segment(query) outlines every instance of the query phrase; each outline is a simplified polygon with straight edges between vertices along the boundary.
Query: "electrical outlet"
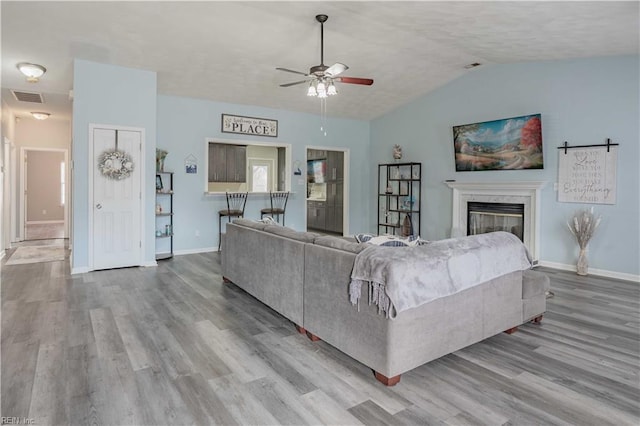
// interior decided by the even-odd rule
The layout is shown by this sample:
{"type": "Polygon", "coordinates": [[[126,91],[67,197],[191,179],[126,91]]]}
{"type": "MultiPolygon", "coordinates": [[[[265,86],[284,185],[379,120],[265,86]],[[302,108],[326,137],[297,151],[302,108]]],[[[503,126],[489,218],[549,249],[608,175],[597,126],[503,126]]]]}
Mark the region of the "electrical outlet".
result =
{"type": "Polygon", "coordinates": [[[42,212],[43,215],[46,215],[47,214],[47,210],[45,209],[43,209],[42,212]]]}
{"type": "Polygon", "coordinates": [[[200,232],[201,231],[197,230],[195,232],[195,237],[200,237],[200,232]]]}
{"type": "Polygon", "coordinates": [[[558,184],[557,182],[553,184],[553,189],[554,191],[558,191],[558,184]]]}

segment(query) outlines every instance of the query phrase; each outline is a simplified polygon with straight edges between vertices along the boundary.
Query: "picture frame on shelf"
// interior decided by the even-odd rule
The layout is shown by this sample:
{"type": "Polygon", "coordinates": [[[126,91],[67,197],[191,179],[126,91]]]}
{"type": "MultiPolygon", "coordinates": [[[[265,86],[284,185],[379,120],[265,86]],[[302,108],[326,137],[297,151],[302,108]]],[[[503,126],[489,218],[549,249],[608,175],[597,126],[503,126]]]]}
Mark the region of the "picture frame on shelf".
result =
{"type": "Polygon", "coordinates": [[[156,191],[162,191],[163,189],[163,185],[162,178],[160,175],[156,175],[156,191]]]}

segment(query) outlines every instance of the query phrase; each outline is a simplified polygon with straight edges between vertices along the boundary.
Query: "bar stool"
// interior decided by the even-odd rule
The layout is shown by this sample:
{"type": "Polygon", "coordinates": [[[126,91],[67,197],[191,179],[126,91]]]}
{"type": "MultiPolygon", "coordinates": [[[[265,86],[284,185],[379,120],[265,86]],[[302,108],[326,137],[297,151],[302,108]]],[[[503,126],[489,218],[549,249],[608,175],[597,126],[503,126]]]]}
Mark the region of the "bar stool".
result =
{"type": "Polygon", "coordinates": [[[261,220],[264,215],[277,215],[277,221],[279,222],[280,215],[282,214],[283,220],[282,224],[284,227],[285,221],[285,212],[288,199],[289,193],[288,191],[284,192],[274,192],[270,191],[270,208],[265,208],[261,209],[261,220]]]}
{"type": "Polygon", "coordinates": [[[248,194],[247,192],[241,193],[232,193],[226,192],[227,209],[218,211],[219,217],[219,243],[218,250],[221,251],[221,236],[222,232],[221,225],[222,217],[227,216],[230,223],[232,217],[243,217],[248,194]]]}

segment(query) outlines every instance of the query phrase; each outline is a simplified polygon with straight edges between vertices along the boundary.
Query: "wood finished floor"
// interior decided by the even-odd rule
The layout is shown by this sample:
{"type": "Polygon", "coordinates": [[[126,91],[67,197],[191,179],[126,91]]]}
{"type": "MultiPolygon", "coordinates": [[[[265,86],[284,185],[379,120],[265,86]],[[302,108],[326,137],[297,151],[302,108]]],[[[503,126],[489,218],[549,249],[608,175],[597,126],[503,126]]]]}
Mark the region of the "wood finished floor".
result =
{"type": "Polygon", "coordinates": [[[26,224],[25,228],[26,236],[25,240],[29,241],[34,240],[59,239],[64,238],[64,223],[42,223],[38,224],[26,224]]]}
{"type": "Polygon", "coordinates": [[[157,268],[129,268],[71,276],[65,261],[2,267],[2,365],[1,388],[2,416],[32,419],[36,424],[113,425],[240,424],[493,425],[637,425],[639,421],[639,284],[548,270],[555,293],[541,326],[528,324],[512,335],[502,334],[405,373],[397,386],[388,389],[375,380],[370,370],[323,342],[314,343],[296,332],[292,324],[233,285],[222,285],[217,253],[180,256],[161,262],[157,268]]]}

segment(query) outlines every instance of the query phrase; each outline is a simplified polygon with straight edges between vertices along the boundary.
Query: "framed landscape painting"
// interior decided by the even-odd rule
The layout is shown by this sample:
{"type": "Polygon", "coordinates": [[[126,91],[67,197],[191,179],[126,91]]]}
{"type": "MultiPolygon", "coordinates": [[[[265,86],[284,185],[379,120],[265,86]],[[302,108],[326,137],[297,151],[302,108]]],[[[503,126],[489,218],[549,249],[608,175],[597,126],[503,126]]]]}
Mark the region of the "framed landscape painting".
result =
{"type": "Polygon", "coordinates": [[[456,171],[508,170],[529,169],[543,169],[541,118],[540,114],[529,115],[484,122],[454,126],[453,131],[456,171]]]}

